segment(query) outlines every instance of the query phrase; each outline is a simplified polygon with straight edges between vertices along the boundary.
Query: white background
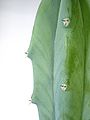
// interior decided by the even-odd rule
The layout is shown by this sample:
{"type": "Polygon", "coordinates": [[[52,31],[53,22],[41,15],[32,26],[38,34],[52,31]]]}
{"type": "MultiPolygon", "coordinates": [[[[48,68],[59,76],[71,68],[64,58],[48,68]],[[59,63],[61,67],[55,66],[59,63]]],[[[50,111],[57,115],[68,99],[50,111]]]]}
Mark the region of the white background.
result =
{"type": "Polygon", "coordinates": [[[35,104],[29,104],[29,100],[31,97],[33,90],[33,75],[32,64],[30,59],[26,57],[25,52],[26,51],[27,51],[30,41],[33,27],[36,13],[40,3],[40,0],[0,0],[0,120],[39,120],[38,116],[38,112],[37,107],[35,104]]]}

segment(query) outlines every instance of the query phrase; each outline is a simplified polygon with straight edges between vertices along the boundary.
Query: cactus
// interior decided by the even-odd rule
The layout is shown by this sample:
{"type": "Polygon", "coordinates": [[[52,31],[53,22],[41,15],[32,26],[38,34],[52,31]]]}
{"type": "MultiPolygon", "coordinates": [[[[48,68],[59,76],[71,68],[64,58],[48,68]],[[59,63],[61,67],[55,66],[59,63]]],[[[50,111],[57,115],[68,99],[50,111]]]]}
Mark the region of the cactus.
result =
{"type": "MultiPolygon", "coordinates": [[[[34,83],[34,87],[32,97],[32,103],[36,104],[38,108],[39,118],[41,120],[89,120],[90,118],[90,103],[88,108],[84,106],[84,101],[85,93],[84,95],[85,77],[85,47],[85,43],[84,24],[82,15],[81,4],[83,6],[80,1],[81,0],[42,0],[38,9],[37,13],[30,43],[29,47],[27,51],[27,57],[31,59],[32,61],[33,69],[34,83]]],[[[89,94],[89,99],[90,97],[90,92],[89,94]]],[[[86,97],[86,102],[88,101],[86,97]]]]}

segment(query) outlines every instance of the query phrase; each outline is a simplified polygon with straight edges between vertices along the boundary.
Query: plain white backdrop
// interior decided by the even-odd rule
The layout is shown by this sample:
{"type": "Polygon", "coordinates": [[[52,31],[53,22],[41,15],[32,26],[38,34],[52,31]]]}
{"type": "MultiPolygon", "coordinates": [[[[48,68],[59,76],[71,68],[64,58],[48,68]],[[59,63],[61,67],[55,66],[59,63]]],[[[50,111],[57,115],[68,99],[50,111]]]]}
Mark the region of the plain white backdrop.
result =
{"type": "Polygon", "coordinates": [[[29,104],[29,100],[31,97],[33,90],[33,73],[31,60],[25,55],[25,53],[27,50],[29,46],[30,41],[33,27],[36,14],[38,8],[41,1],[39,0],[0,0],[0,120],[39,120],[38,116],[38,112],[37,107],[35,104],[29,104]]]}

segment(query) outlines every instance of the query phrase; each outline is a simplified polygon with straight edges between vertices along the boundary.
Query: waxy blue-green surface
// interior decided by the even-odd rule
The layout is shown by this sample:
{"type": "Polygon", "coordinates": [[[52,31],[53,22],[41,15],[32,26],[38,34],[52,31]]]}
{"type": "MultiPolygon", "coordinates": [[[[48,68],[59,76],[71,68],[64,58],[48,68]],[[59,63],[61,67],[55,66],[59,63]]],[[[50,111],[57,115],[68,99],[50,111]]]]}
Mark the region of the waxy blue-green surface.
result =
{"type": "Polygon", "coordinates": [[[34,83],[34,87],[32,97],[32,102],[36,104],[38,108],[39,115],[39,119],[42,120],[90,120],[90,0],[42,0],[37,12],[35,23],[33,29],[32,36],[28,50],[27,49],[28,55],[27,55],[32,61],[33,69],[34,83]],[[66,28],[63,23],[63,19],[66,19],[64,18],[68,18],[70,19],[70,23],[66,28]],[[59,86],[66,83],[67,87],[66,91],[63,91],[59,86]]]}

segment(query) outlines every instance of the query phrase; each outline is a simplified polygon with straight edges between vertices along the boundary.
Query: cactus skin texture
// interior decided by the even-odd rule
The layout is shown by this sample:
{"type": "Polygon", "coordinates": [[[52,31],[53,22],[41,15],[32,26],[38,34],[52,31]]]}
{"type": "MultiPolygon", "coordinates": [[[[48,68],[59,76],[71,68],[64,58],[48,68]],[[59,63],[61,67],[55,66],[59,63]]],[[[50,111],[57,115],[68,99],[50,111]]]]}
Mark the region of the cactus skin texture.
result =
{"type": "Polygon", "coordinates": [[[32,103],[36,104],[38,109],[39,117],[40,120],[90,120],[90,1],[88,0],[42,0],[38,9],[32,33],[32,35],[29,47],[27,51],[27,57],[31,59],[33,68],[34,87],[32,95],[32,103]]]}

